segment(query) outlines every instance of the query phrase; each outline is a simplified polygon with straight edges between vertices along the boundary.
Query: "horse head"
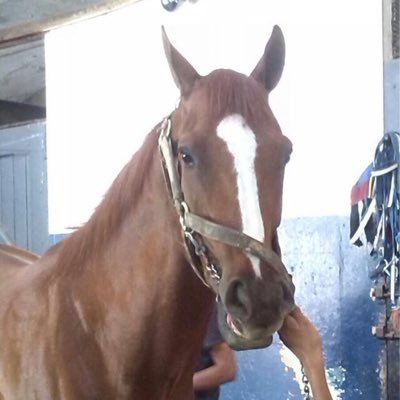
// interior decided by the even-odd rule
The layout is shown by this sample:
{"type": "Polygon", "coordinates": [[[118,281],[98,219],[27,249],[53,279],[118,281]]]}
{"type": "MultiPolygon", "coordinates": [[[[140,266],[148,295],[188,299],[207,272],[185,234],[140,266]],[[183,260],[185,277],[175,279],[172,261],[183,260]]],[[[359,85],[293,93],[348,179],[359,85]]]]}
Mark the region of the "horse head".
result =
{"type": "Polygon", "coordinates": [[[291,143],[282,133],[268,103],[268,95],[277,84],[281,76],[284,64],[285,50],[284,38],[280,28],[276,26],[257,65],[249,76],[230,70],[216,70],[205,76],[200,76],[190,63],[173,47],[163,30],[164,47],[173,78],[181,93],[181,101],[169,120],[170,128],[165,135],[169,137],[170,154],[164,155],[170,165],[169,175],[175,175],[169,186],[176,186],[174,199],[180,214],[185,240],[192,249],[191,264],[197,255],[201,278],[217,293],[220,331],[232,348],[239,349],[266,347],[272,342],[272,336],[281,326],[285,317],[294,307],[294,285],[281,260],[277,231],[281,217],[284,170],[291,152],[291,143]]]}

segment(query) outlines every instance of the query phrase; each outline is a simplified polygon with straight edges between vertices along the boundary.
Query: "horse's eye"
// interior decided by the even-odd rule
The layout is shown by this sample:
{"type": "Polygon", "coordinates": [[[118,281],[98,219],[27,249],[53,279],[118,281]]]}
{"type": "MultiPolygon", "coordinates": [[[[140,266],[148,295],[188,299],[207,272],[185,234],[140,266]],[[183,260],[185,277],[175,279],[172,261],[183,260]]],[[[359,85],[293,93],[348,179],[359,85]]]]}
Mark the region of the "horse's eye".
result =
{"type": "Polygon", "coordinates": [[[180,148],[179,151],[179,155],[183,162],[188,165],[191,166],[195,165],[194,164],[194,159],[187,148],[180,148]]]}

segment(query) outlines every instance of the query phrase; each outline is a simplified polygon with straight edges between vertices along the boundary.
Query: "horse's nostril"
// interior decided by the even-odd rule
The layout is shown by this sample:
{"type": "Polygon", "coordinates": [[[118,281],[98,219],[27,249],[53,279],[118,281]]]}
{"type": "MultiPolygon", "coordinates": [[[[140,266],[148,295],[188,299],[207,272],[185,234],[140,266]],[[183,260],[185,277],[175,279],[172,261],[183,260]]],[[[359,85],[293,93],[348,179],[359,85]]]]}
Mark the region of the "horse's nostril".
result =
{"type": "Polygon", "coordinates": [[[250,299],[246,283],[243,281],[238,279],[231,282],[227,290],[225,300],[226,307],[228,312],[235,317],[239,318],[243,321],[248,319],[251,315],[251,299],[250,299]]]}

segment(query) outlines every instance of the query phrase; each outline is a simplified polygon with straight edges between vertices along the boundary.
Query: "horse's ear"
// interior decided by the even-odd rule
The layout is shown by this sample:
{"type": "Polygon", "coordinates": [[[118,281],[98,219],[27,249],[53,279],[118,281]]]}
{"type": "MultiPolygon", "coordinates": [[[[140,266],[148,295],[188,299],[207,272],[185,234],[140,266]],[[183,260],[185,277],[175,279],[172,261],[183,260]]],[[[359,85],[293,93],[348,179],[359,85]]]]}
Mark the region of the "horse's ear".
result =
{"type": "Polygon", "coordinates": [[[194,83],[200,76],[197,72],[192,66],[175,48],[170,42],[166,34],[164,27],[162,27],[162,34],[163,44],[165,52],[172,75],[176,85],[180,89],[182,97],[185,97],[189,95],[192,89],[194,83]]]}
{"type": "Polygon", "coordinates": [[[272,248],[275,253],[280,257],[281,257],[281,250],[279,242],[278,233],[276,232],[273,237],[272,240],[272,248]]]}
{"type": "Polygon", "coordinates": [[[270,38],[266,46],[262,57],[251,74],[250,76],[260,82],[265,88],[269,92],[275,88],[279,81],[282,74],[285,61],[285,43],[283,34],[279,26],[275,25],[270,38]]]}

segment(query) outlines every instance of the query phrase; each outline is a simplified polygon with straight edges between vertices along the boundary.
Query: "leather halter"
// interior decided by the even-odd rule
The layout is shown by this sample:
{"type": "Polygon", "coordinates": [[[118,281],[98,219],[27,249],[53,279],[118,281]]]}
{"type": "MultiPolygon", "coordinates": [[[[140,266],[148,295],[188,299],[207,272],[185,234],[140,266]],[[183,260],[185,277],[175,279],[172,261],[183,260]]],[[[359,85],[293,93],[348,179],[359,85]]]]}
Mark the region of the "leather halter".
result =
{"type": "Polygon", "coordinates": [[[176,156],[173,151],[171,136],[171,118],[167,116],[162,123],[160,131],[159,142],[159,147],[165,181],[172,200],[179,217],[184,237],[185,246],[190,259],[190,263],[195,273],[205,285],[209,287],[205,277],[205,273],[204,268],[209,273],[216,283],[219,283],[221,276],[219,271],[210,260],[208,248],[196,239],[195,234],[214,240],[221,242],[233,247],[239,248],[246,252],[255,256],[266,262],[279,273],[286,270],[279,256],[274,252],[266,248],[263,243],[249,236],[244,233],[216,223],[191,212],[187,204],[184,199],[184,194],[181,187],[179,174],[176,165],[176,156]]]}

